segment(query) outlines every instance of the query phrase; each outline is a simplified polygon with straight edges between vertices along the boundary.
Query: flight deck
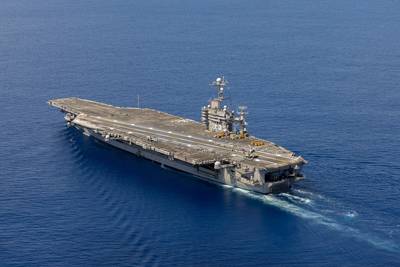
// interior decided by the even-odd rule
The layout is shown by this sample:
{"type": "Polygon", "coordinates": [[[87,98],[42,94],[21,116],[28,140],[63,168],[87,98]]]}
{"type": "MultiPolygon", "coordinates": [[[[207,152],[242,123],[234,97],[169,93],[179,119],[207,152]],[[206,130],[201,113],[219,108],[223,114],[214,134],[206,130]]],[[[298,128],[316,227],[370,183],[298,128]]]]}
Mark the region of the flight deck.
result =
{"type": "Polygon", "coordinates": [[[248,134],[243,109],[237,114],[228,110],[226,106],[220,107],[224,96],[220,95],[208,105],[202,108],[202,122],[198,122],[152,109],[142,108],[118,107],[98,102],[74,97],[50,100],[48,103],[66,113],[65,118],[68,124],[76,127],[81,130],[87,135],[91,135],[98,139],[125,150],[179,170],[182,170],[207,179],[236,186],[242,184],[245,189],[266,193],[271,192],[273,183],[288,186],[294,181],[301,179],[300,168],[306,162],[302,157],[272,142],[254,137],[248,134]],[[261,186],[263,188],[259,190],[252,189],[261,186]]]}

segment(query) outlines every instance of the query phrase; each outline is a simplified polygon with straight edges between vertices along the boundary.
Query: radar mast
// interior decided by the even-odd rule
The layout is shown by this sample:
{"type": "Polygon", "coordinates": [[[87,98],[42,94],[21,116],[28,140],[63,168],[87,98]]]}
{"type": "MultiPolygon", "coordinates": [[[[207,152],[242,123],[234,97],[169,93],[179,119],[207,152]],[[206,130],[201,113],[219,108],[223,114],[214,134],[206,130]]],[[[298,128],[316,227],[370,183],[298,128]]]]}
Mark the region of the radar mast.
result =
{"type": "Polygon", "coordinates": [[[217,91],[217,96],[210,101],[208,105],[203,107],[201,113],[201,122],[205,125],[207,130],[212,132],[216,132],[216,137],[221,137],[230,136],[234,138],[245,138],[247,135],[247,131],[246,127],[247,123],[245,117],[247,113],[247,107],[240,106],[239,109],[238,116],[235,116],[235,112],[229,109],[226,105],[222,106],[222,102],[225,100],[224,93],[225,87],[229,83],[223,76],[218,78],[210,84],[215,87],[217,91]],[[239,132],[237,132],[237,128],[239,128],[239,132]]]}
{"type": "Polygon", "coordinates": [[[219,77],[214,81],[212,83],[213,87],[214,85],[217,91],[217,95],[219,100],[222,101],[224,100],[224,88],[228,83],[227,79],[226,81],[223,75],[221,79],[221,77],[219,77]]]}

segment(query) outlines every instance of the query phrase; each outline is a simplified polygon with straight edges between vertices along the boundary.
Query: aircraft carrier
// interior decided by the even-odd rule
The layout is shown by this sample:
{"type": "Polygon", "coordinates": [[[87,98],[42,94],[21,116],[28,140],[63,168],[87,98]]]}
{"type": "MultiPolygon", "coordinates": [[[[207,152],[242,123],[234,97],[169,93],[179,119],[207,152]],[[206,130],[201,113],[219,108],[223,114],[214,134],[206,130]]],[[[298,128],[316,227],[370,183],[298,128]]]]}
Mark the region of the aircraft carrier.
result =
{"type": "Polygon", "coordinates": [[[228,82],[222,77],[215,80],[212,84],[216,88],[217,94],[208,104],[201,109],[201,123],[148,108],[136,108],[118,107],[93,101],[73,97],[49,100],[48,103],[64,112],[67,125],[76,127],[86,135],[91,136],[110,145],[161,164],[163,166],[186,172],[206,181],[224,184],[264,194],[287,191],[295,181],[303,179],[301,171],[302,167],[306,162],[302,157],[274,143],[251,136],[247,131],[246,108],[242,107],[236,112],[224,105],[224,90],[228,82]]]}

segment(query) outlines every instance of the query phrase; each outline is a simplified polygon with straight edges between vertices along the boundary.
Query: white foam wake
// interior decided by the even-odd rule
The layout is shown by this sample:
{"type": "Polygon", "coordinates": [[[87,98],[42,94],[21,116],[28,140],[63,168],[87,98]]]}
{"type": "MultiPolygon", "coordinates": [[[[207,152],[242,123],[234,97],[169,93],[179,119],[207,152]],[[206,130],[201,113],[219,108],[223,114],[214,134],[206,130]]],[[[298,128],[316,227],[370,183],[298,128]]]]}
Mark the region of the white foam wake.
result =
{"type": "MultiPolygon", "coordinates": [[[[273,195],[263,195],[255,193],[245,190],[237,188],[232,188],[232,191],[236,192],[251,198],[259,200],[268,205],[273,206],[302,218],[307,219],[319,224],[324,225],[331,228],[341,232],[349,235],[354,238],[367,242],[372,245],[378,248],[394,252],[400,252],[400,246],[390,240],[386,240],[368,233],[364,233],[359,230],[349,226],[345,225],[339,223],[333,219],[314,211],[311,211],[287,201],[280,199],[273,195]]],[[[356,213],[349,213],[348,217],[356,216],[356,213]]]]}
{"type": "Polygon", "coordinates": [[[326,201],[331,201],[329,200],[325,197],[319,194],[308,191],[307,191],[300,189],[292,189],[292,191],[297,193],[301,195],[304,195],[314,198],[322,199],[326,201]]]}
{"type": "Polygon", "coordinates": [[[280,193],[279,196],[282,196],[294,202],[296,202],[304,204],[311,204],[312,202],[312,200],[311,199],[298,196],[287,193],[280,193]]]}

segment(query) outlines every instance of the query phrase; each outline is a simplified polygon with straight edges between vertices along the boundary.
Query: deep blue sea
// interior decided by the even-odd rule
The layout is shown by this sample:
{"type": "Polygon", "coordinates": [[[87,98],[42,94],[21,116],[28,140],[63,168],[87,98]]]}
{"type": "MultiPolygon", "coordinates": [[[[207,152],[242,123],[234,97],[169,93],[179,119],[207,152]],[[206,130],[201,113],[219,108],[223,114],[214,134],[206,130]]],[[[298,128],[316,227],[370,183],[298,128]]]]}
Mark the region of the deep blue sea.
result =
{"type": "Polygon", "coordinates": [[[391,0],[321,0],[165,0],[112,0],[0,0],[0,266],[320,266],[400,266],[400,1],[391,0]],[[122,106],[136,106],[137,94],[143,106],[199,120],[201,107],[216,93],[208,84],[220,74],[230,81],[228,92],[233,106],[248,105],[249,132],[254,135],[271,140],[301,155],[310,162],[304,170],[307,179],[297,184],[290,193],[263,196],[227,187],[208,184],[185,174],[163,169],[157,165],[95,141],[65,126],[63,115],[45,103],[52,98],[75,96],[122,106]]]}

